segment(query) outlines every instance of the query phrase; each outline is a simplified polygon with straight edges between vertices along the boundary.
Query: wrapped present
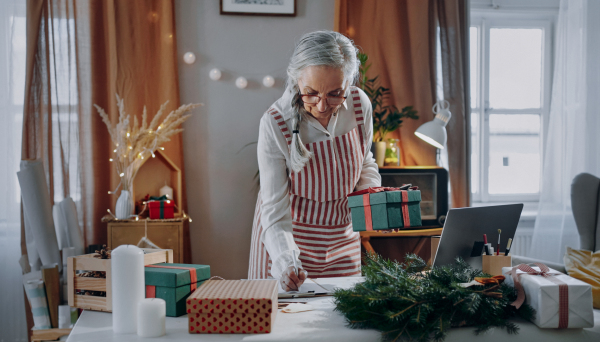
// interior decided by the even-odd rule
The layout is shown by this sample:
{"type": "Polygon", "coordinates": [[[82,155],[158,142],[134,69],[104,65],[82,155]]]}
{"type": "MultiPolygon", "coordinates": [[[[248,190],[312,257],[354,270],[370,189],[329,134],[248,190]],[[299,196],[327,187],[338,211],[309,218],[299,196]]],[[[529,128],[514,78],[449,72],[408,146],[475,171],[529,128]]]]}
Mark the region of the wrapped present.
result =
{"type": "Polygon", "coordinates": [[[348,205],[351,210],[353,229],[355,231],[365,231],[414,227],[422,225],[420,208],[421,194],[417,187],[412,187],[404,186],[400,188],[389,188],[383,187],[371,188],[355,192],[348,196],[348,205]]]}
{"type": "Polygon", "coordinates": [[[187,307],[189,326],[189,333],[270,333],[273,326],[278,306],[278,285],[276,280],[208,280],[195,291],[187,300],[187,307]]]}
{"type": "Polygon", "coordinates": [[[170,219],[174,218],[174,213],[175,205],[174,201],[166,199],[166,196],[156,198],[154,197],[150,197],[150,201],[148,203],[149,213],[150,219],[170,219]]]}
{"type": "Polygon", "coordinates": [[[172,317],[177,317],[186,314],[186,300],[194,290],[207,279],[210,278],[210,267],[207,265],[203,265],[164,263],[159,264],[147,265],[145,269],[146,298],[160,298],[166,301],[166,315],[172,317]]]}
{"type": "Polygon", "coordinates": [[[594,326],[591,286],[581,281],[549,268],[545,264],[535,263],[537,267],[533,267],[523,264],[513,267],[505,267],[501,270],[506,277],[506,285],[514,286],[518,293],[517,300],[511,304],[518,308],[525,302],[536,311],[533,321],[539,328],[586,328],[594,326]]]}

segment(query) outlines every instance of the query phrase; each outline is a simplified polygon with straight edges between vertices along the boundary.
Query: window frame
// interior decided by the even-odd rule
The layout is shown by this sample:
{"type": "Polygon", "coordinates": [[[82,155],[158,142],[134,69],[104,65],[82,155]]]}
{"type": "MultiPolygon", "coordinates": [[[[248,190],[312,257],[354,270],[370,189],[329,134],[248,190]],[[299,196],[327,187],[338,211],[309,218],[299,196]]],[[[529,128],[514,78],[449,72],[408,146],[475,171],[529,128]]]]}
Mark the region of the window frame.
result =
{"type": "MultiPolygon", "coordinates": [[[[535,203],[539,201],[539,194],[489,194],[488,187],[489,183],[490,145],[489,118],[491,114],[540,114],[540,166],[543,167],[544,148],[550,105],[552,81],[554,32],[556,24],[556,15],[548,13],[536,13],[529,11],[512,11],[473,10],[470,15],[470,27],[478,27],[478,42],[477,61],[470,61],[477,63],[477,84],[471,86],[475,86],[477,95],[475,106],[471,108],[471,113],[478,116],[478,134],[472,143],[477,143],[479,161],[477,168],[479,178],[477,186],[478,192],[472,194],[473,204],[493,202],[497,203],[517,201],[535,203]],[[543,28],[541,90],[540,108],[509,109],[489,108],[490,42],[490,28],[543,28]]],[[[542,169],[540,169],[540,188],[541,186],[541,175],[542,169]]]]}

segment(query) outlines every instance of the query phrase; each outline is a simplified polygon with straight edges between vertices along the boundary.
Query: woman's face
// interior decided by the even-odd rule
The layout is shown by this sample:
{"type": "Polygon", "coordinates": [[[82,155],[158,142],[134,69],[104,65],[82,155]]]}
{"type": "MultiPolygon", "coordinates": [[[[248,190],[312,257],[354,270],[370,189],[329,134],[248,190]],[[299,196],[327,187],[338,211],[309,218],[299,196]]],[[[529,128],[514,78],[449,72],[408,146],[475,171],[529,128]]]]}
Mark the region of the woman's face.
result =
{"type": "Polygon", "coordinates": [[[318,119],[325,119],[330,117],[342,105],[333,106],[327,105],[326,96],[342,96],[346,93],[343,87],[344,76],[341,69],[327,66],[309,66],[302,71],[302,74],[298,81],[299,90],[302,95],[317,95],[321,97],[321,101],[316,104],[308,104],[304,103],[304,108],[313,116],[318,119]]]}

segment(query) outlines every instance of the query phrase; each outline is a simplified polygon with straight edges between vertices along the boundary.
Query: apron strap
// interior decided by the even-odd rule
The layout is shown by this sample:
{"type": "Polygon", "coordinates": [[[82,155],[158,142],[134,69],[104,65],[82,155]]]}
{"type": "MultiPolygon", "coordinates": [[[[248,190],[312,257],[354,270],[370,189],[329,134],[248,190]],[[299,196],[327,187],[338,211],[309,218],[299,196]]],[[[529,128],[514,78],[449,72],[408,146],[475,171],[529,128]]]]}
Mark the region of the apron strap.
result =
{"type": "Polygon", "coordinates": [[[270,108],[267,112],[272,115],[275,120],[277,123],[279,128],[286,139],[288,146],[290,146],[292,142],[292,139],[291,132],[288,128],[283,117],[276,109],[272,108],[270,108]]]}
{"type": "Polygon", "coordinates": [[[357,87],[351,86],[351,93],[353,108],[356,118],[357,125],[357,129],[359,133],[361,144],[361,148],[364,156],[365,150],[365,137],[366,135],[364,129],[364,115],[362,109],[362,105],[360,99],[360,95],[357,87]]]}

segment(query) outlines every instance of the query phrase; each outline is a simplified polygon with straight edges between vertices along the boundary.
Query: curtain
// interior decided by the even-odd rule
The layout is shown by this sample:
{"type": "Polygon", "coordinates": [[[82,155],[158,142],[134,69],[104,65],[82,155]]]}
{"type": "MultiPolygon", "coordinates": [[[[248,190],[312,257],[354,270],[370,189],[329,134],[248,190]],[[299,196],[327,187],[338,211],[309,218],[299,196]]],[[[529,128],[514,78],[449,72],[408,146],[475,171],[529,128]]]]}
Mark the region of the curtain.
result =
{"type": "Polygon", "coordinates": [[[575,248],[579,248],[579,238],[572,212],[570,197],[570,184],[577,174],[585,172],[600,176],[600,159],[597,154],[600,149],[600,138],[597,133],[600,129],[600,69],[597,62],[600,58],[600,23],[597,19],[600,14],[600,2],[583,0],[561,0],[558,19],[552,94],[548,131],[544,148],[544,158],[542,174],[542,184],[538,214],[535,224],[531,247],[528,257],[562,263],[566,245],[575,248]]]}
{"type": "Polygon", "coordinates": [[[470,166],[470,104],[469,75],[469,2],[465,0],[436,0],[437,14],[439,30],[440,50],[442,70],[443,98],[449,102],[452,116],[446,127],[448,135],[447,147],[449,175],[451,188],[451,199],[452,207],[467,207],[471,205],[470,166]]]}
{"type": "Polygon", "coordinates": [[[398,107],[412,106],[418,111],[419,119],[415,120],[410,119],[404,121],[401,128],[386,137],[400,139],[402,166],[423,165],[436,165],[436,149],[414,135],[414,131],[423,123],[433,120],[434,115],[431,109],[436,100],[435,55],[436,32],[435,25],[435,4],[433,0],[418,1],[404,0],[400,1],[392,0],[340,0],[336,30],[352,39],[362,52],[367,54],[372,65],[367,76],[371,78],[378,76],[381,85],[392,90],[390,102],[398,107]]]}
{"type": "Polygon", "coordinates": [[[432,106],[436,101],[436,44],[439,30],[443,76],[443,97],[450,102],[452,117],[447,127],[449,171],[452,197],[451,202],[454,207],[470,206],[469,127],[469,108],[468,62],[468,3],[464,0],[384,0],[375,1],[361,0],[340,0],[337,4],[336,29],[354,40],[358,47],[369,56],[369,61],[372,65],[368,77],[378,76],[382,85],[391,89],[391,102],[400,108],[411,105],[418,111],[419,120],[405,120],[401,128],[387,137],[400,139],[402,166],[423,165],[436,165],[436,149],[414,135],[415,130],[424,123],[433,120],[432,106]]]}
{"type": "MultiPolygon", "coordinates": [[[[151,118],[162,104],[168,100],[167,112],[179,107],[179,96],[174,5],[173,0],[131,1],[111,1],[90,1],[90,17],[91,49],[93,53],[91,57],[91,103],[96,104],[105,109],[114,124],[118,119],[115,94],[123,98],[127,112],[138,117],[141,123],[142,112],[145,105],[151,118]]],[[[117,196],[108,194],[108,190],[114,190],[119,183],[119,177],[108,161],[112,156],[114,148],[100,117],[94,110],[90,117],[86,119],[86,126],[83,132],[94,143],[89,148],[89,152],[85,157],[84,163],[92,169],[84,174],[84,182],[89,189],[83,198],[94,198],[95,204],[89,207],[88,223],[86,229],[92,240],[101,243],[106,243],[106,225],[100,226],[100,219],[105,215],[108,208],[114,208],[117,196]]],[[[184,167],[181,135],[172,136],[170,143],[164,144],[164,153],[183,171],[184,167]]],[[[190,252],[188,246],[184,246],[185,259],[190,260],[190,252]]],[[[189,241],[189,232],[187,226],[184,233],[185,241],[189,241]]],[[[185,203],[176,203],[186,210],[185,203]]]]}
{"type": "Polygon", "coordinates": [[[26,33],[25,24],[25,4],[18,0],[0,0],[0,71],[0,117],[2,121],[0,129],[0,190],[3,195],[0,198],[0,269],[2,273],[0,277],[0,341],[27,341],[27,326],[25,320],[24,294],[21,279],[21,269],[19,265],[20,249],[20,191],[16,175],[21,157],[21,134],[23,115],[23,94],[25,75],[25,37],[26,33]]]}

